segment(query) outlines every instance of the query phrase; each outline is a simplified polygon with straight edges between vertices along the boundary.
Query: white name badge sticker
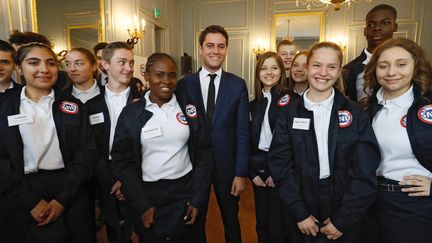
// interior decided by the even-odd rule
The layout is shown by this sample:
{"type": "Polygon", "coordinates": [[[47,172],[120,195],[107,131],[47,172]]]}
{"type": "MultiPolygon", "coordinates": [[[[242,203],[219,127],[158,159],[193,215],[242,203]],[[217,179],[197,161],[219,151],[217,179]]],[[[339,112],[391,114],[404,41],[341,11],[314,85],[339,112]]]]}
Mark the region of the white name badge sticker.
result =
{"type": "Polygon", "coordinates": [[[151,127],[149,128],[143,128],[141,134],[142,139],[148,139],[161,136],[162,135],[161,128],[159,127],[151,127]]]}
{"type": "Polygon", "coordinates": [[[89,119],[90,125],[94,125],[102,123],[104,123],[104,116],[102,112],[98,113],[90,115],[89,114],[89,119]]]}
{"type": "Polygon", "coordinates": [[[18,114],[16,115],[12,115],[7,117],[8,121],[8,126],[10,127],[23,124],[29,124],[34,122],[33,118],[31,114],[18,114]]]}
{"type": "Polygon", "coordinates": [[[309,130],[310,123],[310,119],[308,118],[294,118],[292,128],[294,129],[305,130],[309,130]]]}

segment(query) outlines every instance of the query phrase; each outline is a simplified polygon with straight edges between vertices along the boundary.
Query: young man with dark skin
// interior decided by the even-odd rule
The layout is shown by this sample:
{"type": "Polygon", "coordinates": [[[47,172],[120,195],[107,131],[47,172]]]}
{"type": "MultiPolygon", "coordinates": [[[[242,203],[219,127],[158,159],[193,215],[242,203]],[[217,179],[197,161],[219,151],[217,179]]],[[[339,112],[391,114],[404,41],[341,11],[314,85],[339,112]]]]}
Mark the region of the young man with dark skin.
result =
{"type": "MultiPolygon", "coordinates": [[[[238,202],[240,193],[245,189],[245,179],[248,174],[249,136],[248,94],[245,80],[221,69],[227,53],[228,43],[228,35],[223,27],[216,25],[210,25],[202,31],[199,38],[199,51],[203,65],[198,72],[180,80],[177,89],[186,92],[191,100],[197,104],[197,108],[205,112],[207,124],[211,127],[213,151],[213,164],[212,183],[222,216],[225,232],[226,243],[241,243],[240,226],[238,218],[238,202]]],[[[197,231],[196,242],[206,242],[205,233],[205,219],[208,209],[201,211],[196,222],[197,231]]]]}
{"type": "Polygon", "coordinates": [[[346,95],[352,100],[356,102],[359,102],[367,96],[367,91],[364,91],[364,79],[363,79],[365,67],[369,60],[373,52],[378,45],[393,37],[393,33],[397,31],[399,25],[396,23],[397,13],[395,8],[389,5],[384,4],[380,4],[371,9],[366,16],[366,25],[364,29],[364,35],[366,38],[368,45],[359,56],[344,66],[342,72],[346,95]]]}
{"type": "Polygon", "coordinates": [[[7,42],[2,40],[0,40],[0,93],[4,93],[7,89],[12,89],[17,88],[21,85],[19,85],[13,81],[12,77],[13,73],[15,70],[15,64],[16,52],[14,48],[7,42]]]}

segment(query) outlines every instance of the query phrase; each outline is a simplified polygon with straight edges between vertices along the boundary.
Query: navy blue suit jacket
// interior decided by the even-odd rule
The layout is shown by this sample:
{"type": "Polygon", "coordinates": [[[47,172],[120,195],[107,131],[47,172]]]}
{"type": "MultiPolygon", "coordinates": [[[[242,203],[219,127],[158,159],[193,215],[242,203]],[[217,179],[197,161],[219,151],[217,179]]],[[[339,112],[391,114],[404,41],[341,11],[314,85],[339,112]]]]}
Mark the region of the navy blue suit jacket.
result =
{"type": "Polygon", "coordinates": [[[357,102],[357,92],[356,88],[357,76],[365,70],[365,64],[363,64],[367,57],[364,51],[360,54],[360,55],[350,62],[343,67],[342,73],[345,91],[346,96],[348,96],[352,101],[357,102]]]}
{"type": "MultiPolygon", "coordinates": [[[[222,74],[218,91],[213,119],[210,124],[212,129],[212,140],[214,155],[214,166],[216,174],[222,181],[229,182],[233,180],[234,176],[247,177],[248,173],[248,165],[250,136],[248,110],[248,94],[246,84],[244,80],[228,72],[223,71],[222,74]]],[[[176,89],[184,91],[193,102],[198,105],[198,109],[205,112],[199,77],[199,73],[195,73],[180,80],[176,89]]]]}

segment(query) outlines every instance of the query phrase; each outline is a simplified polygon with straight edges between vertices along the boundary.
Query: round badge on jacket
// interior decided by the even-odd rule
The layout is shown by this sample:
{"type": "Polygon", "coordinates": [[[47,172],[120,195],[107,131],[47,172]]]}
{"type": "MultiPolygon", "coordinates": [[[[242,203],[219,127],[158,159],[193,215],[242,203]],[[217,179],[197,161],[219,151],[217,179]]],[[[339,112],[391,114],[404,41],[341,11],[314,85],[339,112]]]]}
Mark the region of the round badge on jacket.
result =
{"type": "Polygon", "coordinates": [[[400,125],[405,128],[406,128],[407,120],[407,115],[405,115],[401,118],[400,123],[400,125]]]}
{"type": "Polygon", "coordinates": [[[185,115],[181,112],[178,112],[176,115],[177,121],[182,124],[184,125],[188,125],[185,115]]]}
{"type": "Polygon", "coordinates": [[[65,113],[70,114],[77,114],[79,110],[79,106],[76,103],[67,101],[62,101],[60,105],[60,110],[65,113]]]}
{"type": "Polygon", "coordinates": [[[196,105],[188,104],[185,108],[187,116],[191,118],[197,118],[198,114],[197,116],[197,110],[195,106],[196,105]]]}
{"type": "Polygon", "coordinates": [[[419,109],[417,115],[419,119],[423,122],[428,124],[432,124],[432,104],[431,104],[423,106],[419,109]]]}
{"type": "Polygon", "coordinates": [[[345,110],[340,110],[342,111],[338,111],[339,119],[339,127],[342,128],[348,127],[352,123],[353,117],[351,113],[349,111],[345,110]]]}
{"type": "Polygon", "coordinates": [[[278,104],[278,106],[282,107],[288,105],[290,101],[290,95],[287,94],[285,95],[279,99],[278,104]]]}

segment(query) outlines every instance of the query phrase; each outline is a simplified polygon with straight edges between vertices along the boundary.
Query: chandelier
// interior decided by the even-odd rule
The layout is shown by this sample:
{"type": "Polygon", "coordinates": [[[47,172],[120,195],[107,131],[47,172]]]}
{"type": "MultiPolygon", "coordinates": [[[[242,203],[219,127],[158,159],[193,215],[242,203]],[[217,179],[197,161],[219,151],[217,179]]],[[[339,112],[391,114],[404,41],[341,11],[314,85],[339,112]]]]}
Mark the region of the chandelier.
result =
{"type": "MultiPolygon", "coordinates": [[[[307,9],[311,9],[311,7],[323,7],[327,9],[329,5],[332,5],[334,10],[336,11],[340,10],[343,5],[347,5],[349,8],[352,3],[357,3],[355,2],[363,1],[361,0],[296,0],[296,4],[298,8],[299,4],[306,5],[307,9]]],[[[364,1],[368,2],[372,2],[372,0],[363,0],[364,1]]]]}

